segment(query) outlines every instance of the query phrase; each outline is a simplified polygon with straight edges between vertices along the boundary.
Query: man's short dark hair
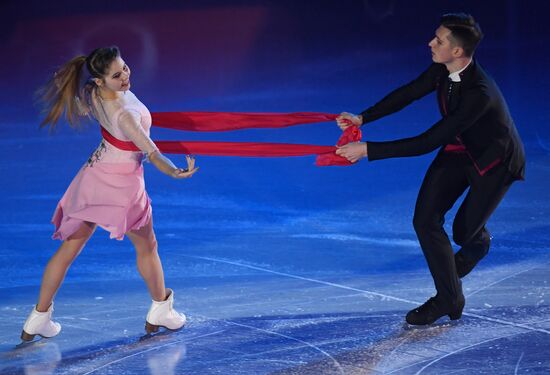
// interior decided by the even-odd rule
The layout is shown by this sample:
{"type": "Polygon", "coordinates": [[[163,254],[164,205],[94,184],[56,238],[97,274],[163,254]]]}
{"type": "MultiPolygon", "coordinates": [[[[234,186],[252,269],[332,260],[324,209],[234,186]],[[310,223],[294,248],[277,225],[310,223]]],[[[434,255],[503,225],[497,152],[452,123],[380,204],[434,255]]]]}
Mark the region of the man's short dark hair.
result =
{"type": "Polygon", "coordinates": [[[453,41],[463,49],[466,56],[471,57],[475,51],[479,43],[484,37],[479,25],[471,15],[464,13],[449,13],[442,16],[440,20],[440,25],[448,28],[451,32],[450,38],[452,43],[453,41]]]}

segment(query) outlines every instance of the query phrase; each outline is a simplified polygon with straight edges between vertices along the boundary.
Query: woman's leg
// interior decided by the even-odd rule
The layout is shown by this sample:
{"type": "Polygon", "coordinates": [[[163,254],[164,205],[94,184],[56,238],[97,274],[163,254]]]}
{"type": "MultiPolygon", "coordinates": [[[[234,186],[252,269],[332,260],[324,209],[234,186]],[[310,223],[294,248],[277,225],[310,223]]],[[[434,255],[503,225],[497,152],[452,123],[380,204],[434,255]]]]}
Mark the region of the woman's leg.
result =
{"type": "Polygon", "coordinates": [[[156,332],[162,327],[172,330],[177,330],[183,327],[186,323],[186,319],[185,315],[178,312],[173,308],[174,298],[173,290],[165,288],[163,269],[157,250],[157,243],[151,219],[148,224],[141,228],[127,233],[136,250],[137,264],[140,273],[146,283],[153,301],[147,315],[145,329],[148,334],[156,332]]]}
{"type": "Polygon", "coordinates": [[[67,271],[74,260],[79,254],[84,247],[86,243],[93,233],[96,227],[95,223],[84,222],[76,232],[63,242],[57,251],[48,263],[44,273],[40,290],[39,300],[36,308],[38,312],[43,312],[47,311],[53,300],[59,288],[65,277],[67,271]]]}
{"type": "Polygon", "coordinates": [[[137,263],[138,269],[148,288],[151,296],[154,301],[165,301],[167,294],[165,287],[163,269],[157,250],[158,246],[153,228],[151,219],[145,226],[137,230],[130,231],[127,234],[134,246],[136,251],[137,263]]]}

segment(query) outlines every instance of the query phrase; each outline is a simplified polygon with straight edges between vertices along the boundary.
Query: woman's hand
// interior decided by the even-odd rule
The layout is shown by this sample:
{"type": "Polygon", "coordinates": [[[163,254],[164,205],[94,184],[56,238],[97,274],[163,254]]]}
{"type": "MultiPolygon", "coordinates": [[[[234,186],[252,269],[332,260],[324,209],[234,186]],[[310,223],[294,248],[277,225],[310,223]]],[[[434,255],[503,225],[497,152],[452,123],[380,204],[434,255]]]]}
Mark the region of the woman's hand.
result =
{"type": "Polygon", "coordinates": [[[159,170],[163,173],[167,175],[177,179],[190,177],[199,169],[195,167],[195,159],[188,155],[186,155],[187,165],[187,169],[179,168],[174,165],[171,160],[163,155],[157,150],[156,150],[148,155],[150,162],[159,170]]]}
{"type": "Polygon", "coordinates": [[[172,173],[171,177],[179,179],[182,178],[188,178],[192,176],[199,168],[195,166],[195,158],[189,155],[186,155],[187,166],[188,167],[184,169],[182,168],[175,168],[172,173]]]}

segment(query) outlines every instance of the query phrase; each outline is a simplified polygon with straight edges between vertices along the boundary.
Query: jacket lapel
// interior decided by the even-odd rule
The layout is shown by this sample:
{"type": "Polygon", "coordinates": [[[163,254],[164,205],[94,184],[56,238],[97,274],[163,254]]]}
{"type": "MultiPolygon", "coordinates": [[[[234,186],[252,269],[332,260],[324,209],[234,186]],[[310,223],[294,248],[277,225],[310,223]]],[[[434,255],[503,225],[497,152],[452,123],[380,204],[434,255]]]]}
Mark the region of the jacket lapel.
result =
{"type": "Polygon", "coordinates": [[[438,78],[436,86],[437,98],[439,108],[441,115],[445,117],[448,112],[447,94],[448,86],[448,80],[446,75],[443,75],[438,78]]]}

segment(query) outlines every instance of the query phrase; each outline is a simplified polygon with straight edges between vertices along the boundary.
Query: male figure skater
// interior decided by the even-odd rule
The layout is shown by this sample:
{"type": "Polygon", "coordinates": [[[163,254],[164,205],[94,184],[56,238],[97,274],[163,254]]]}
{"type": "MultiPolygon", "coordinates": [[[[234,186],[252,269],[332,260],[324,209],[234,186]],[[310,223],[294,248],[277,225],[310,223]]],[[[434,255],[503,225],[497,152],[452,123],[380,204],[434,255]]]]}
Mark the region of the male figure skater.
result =
{"type": "Polygon", "coordinates": [[[410,325],[429,325],[446,314],[453,320],[460,319],[465,303],[460,279],[469,273],[488,252],[491,238],[485,224],[513,182],[524,178],[525,159],[523,146],[500,90],[472,56],[483,35],[479,26],[471,15],[459,13],[443,15],[434,37],[429,43],[433,64],[416,79],[392,92],[380,101],[357,116],[343,112],[336,120],[342,130],[351,125],[359,126],[395,112],[433,91],[437,92],[437,98],[442,118],[427,130],[418,136],[385,142],[354,142],[339,148],[336,152],[354,163],[365,156],[370,161],[388,158],[413,156],[427,153],[441,147],[426,174],[417,198],[413,224],[434,281],[437,294],[422,305],[408,312],[406,320],[410,325]],[[467,189],[467,194],[456,215],[453,224],[453,241],[462,248],[455,254],[443,226],[445,214],[467,189]]]}

